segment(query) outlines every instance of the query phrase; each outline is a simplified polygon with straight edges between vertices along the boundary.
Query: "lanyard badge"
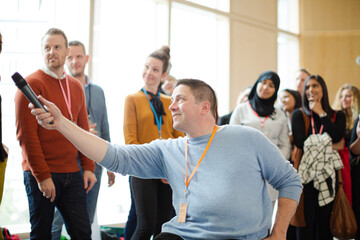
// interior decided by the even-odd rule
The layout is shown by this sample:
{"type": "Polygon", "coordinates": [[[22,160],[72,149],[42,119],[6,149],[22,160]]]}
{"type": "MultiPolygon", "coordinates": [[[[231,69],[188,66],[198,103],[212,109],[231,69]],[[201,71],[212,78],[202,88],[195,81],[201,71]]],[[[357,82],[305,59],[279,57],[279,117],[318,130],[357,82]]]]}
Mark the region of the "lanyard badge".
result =
{"type": "Polygon", "coordinates": [[[189,177],[188,178],[188,173],[187,169],[188,169],[187,165],[188,151],[188,141],[186,137],[185,148],[185,162],[186,166],[185,183],[185,188],[184,197],[181,202],[180,205],[179,215],[178,218],[178,222],[183,223],[186,221],[186,216],[188,204],[187,201],[187,189],[192,178],[206,154],[211,144],[215,134],[217,130],[217,125],[215,125],[214,129],[205,149],[197,164],[189,177]]]}

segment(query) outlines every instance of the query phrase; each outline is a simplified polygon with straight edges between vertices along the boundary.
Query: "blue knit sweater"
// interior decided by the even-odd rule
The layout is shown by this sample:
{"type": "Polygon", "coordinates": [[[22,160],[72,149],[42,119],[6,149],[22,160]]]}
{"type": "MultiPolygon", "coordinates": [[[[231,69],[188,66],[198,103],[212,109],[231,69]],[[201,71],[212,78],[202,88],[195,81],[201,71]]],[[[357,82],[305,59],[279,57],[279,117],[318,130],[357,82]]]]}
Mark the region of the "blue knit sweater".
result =
{"type": "MultiPolygon", "coordinates": [[[[289,198],[298,201],[302,187],[300,179],[292,166],[283,157],[277,147],[273,144],[257,130],[249,127],[227,125],[217,132],[207,153],[189,184],[186,196],[188,207],[185,223],[179,223],[177,215],[169,222],[163,225],[162,231],[176,234],[186,239],[261,239],[266,237],[271,224],[272,205],[268,195],[265,180],[279,191],[279,197],[289,198]]],[[[101,164],[110,170],[124,174],[128,174],[143,178],[167,178],[173,190],[173,204],[177,213],[179,212],[180,202],[184,199],[185,181],[185,161],[184,157],[185,145],[185,138],[156,140],[149,144],[120,146],[109,143],[107,152],[101,164]]],[[[201,156],[211,135],[206,135],[196,138],[188,139],[188,172],[191,173],[201,156]]]]}

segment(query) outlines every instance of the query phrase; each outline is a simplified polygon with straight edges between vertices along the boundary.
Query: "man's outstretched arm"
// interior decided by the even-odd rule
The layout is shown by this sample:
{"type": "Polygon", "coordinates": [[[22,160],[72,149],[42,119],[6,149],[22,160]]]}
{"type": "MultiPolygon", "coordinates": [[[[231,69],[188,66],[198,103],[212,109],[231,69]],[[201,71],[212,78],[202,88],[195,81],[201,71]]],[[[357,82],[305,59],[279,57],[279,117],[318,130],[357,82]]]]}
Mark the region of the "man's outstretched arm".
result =
{"type": "Polygon", "coordinates": [[[59,110],[56,105],[46,100],[42,96],[38,96],[39,99],[46,108],[48,112],[46,112],[40,108],[35,108],[30,102],[29,106],[33,115],[35,115],[38,122],[41,126],[49,130],[57,130],[62,134],[81,152],[85,155],[92,160],[96,162],[101,162],[104,157],[107,150],[107,142],[104,140],[86,131],[79,127],[69,120],[63,116],[59,110]],[[49,123],[53,120],[52,124],[49,123]]]}

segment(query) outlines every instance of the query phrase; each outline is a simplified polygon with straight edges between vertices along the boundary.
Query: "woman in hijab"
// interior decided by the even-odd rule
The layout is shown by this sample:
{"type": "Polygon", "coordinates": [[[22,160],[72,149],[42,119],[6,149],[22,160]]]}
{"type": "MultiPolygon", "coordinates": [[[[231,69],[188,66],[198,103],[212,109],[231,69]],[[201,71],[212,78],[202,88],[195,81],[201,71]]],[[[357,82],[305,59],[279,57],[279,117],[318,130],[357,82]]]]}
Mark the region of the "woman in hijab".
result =
{"type": "Polygon", "coordinates": [[[234,111],[230,120],[230,124],[238,124],[253,127],[264,133],[280,150],[285,158],[288,159],[290,155],[291,147],[288,135],[289,131],[287,127],[287,119],[285,114],[280,109],[276,109],[274,105],[277,98],[277,93],[280,83],[280,78],[275,72],[267,71],[262,73],[252,88],[247,101],[237,106],[234,111]]]}
{"type": "MultiPolygon", "coordinates": [[[[277,98],[277,94],[280,83],[280,78],[275,72],[267,71],[261,74],[253,86],[246,102],[242,103],[235,108],[230,120],[230,124],[235,125],[235,124],[249,126],[259,130],[274,144],[278,147],[285,159],[289,159],[291,151],[291,146],[289,136],[289,130],[287,126],[287,119],[285,114],[282,110],[276,109],[274,105],[277,98]]],[[[274,205],[278,193],[268,185],[270,197],[274,205]]]]}

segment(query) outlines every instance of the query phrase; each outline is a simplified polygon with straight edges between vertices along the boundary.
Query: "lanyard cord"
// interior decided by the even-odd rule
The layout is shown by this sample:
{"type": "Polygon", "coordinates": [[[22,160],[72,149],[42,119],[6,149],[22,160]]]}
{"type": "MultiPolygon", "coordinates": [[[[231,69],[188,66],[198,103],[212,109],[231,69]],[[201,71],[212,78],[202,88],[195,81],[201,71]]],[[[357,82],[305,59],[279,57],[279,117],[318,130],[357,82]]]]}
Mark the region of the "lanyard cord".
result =
{"type": "Polygon", "coordinates": [[[210,147],[212,141],[217,129],[217,125],[215,125],[214,129],[206,147],[202,155],[194,169],[191,174],[189,178],[186,176],[188,176],[188,172],[187,169],[188,169],[187,165],[188,147],[188,140],[186,137],[185,148],[185,158],[186,168],[185,183],[186,187],[185,188],[185,193],[186,193],[188,186],[190,182],[190,181],[197,170],[199,166],[207,152],[209,147],[210,147]]]}
{"type": "MultiPolygon", "coordinates": [[[[315,134],[315,129],[314,124],[313,113],[311,110],[311,121],[312,129],[312,133],[315,134]]],[[[321,135],[323,131],[323,123],[320,128],[319,133],[321,135]]]]}
{"type": "MultiPolygon", "coordinates": [[[[143,87],[142,90],[144,92],[149,103],[152,111],[155,117],[159,133],[159,137],[161,138],[161,134],[162,122],[162,115],[161,115],[158,117],[156,112],[148,96],[147,92],[143,87]]],[[[160,93],[158,92],[159,100],[160,98],[160,93]]]]}
{"type": "Polygon", "coordinates": [[[264,127],[264,125],[266,121],[269,117],[271,115],[266,116],[262,121],[261,118],[258,114],[252,107],[249,101],[247,101],[248,105],[249,105],[253,112],[259,119],[261,123],[261,127],[263,131],[264,127]]]}
{"type": "Polygon", "coordinates": [[[71,107],[71,99],[70,92],[69,81],[67,76],[65,73],[65,78],[67,89],[67,96],[61,83],[61,79],[59,77],[58,81],[59,79],[59,83],[62,91],[63,96],[67,107],[69,115],[70,115],[70,120],[73,121],[73,117],[71,107]]]}

